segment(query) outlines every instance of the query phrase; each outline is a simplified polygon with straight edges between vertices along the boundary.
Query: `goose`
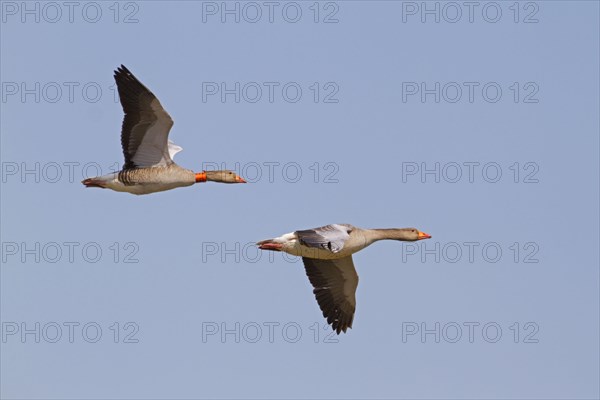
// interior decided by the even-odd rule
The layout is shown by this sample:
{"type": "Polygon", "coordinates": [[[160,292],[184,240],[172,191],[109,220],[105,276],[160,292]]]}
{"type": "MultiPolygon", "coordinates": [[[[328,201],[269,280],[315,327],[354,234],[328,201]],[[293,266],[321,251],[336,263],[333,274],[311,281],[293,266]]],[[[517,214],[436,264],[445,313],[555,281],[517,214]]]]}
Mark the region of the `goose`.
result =
{"type": "Polygon", "coordinates": [[[173,161],[174,155],[183,149],[167,139],[174,122],[154,94],[139,81],[123,64],[122,65],[113,72],[124,114],[121,136],[121,141],[125,162],[122,171],[85,179],[81,182],[87,187],[107,188],[116,191],[140,195],[164,191],[208,181],[224,183],[247,183],[244,179],[229,170],[195,172],[181,167],[173,161]]]}
{"type": "Polygon", "coordinates": [[[282,251],[292,255],[302,257],[306,273],[313,287],[317,302],[327,322],[338,335],[352,326],[356,305],[355,295],[359,280],[351,255],[378,241],[383,240],[414,241],[432,238],[431,236],[414,228],[370,229],[363,229],[347,224],[332,224],[312,229],[301,230],[285,234],[279,237],[258,242],[257,246],[263,250],[282,251]]]}

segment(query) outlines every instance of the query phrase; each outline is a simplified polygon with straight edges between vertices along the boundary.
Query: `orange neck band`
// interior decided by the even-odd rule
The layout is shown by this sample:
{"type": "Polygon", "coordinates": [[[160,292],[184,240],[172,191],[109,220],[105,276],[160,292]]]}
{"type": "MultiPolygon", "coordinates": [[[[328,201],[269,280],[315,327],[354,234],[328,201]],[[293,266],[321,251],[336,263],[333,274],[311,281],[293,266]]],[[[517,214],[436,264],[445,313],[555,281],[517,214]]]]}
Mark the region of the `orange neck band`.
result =
{"type": "Polygon", "coordinates": [[[200,173],[196,173],[195,176],[195,182],[197,183],[201,182],[205,182],[207,181],[206,172],[202,172],[200,173]]]}

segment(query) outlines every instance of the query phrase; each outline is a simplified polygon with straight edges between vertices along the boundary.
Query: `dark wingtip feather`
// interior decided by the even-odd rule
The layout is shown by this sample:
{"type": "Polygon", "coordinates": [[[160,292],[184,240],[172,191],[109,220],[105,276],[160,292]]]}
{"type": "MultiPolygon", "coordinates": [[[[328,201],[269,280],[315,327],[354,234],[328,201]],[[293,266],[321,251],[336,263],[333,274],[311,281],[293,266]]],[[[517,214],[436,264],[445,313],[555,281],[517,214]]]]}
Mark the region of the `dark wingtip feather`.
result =
{"type": "Polygon", "coordinates": [[[133,77],[133,74],[122,64],[115,70],[114,71],[114,78],[116,79],[118,78],[125,79],[129,77],[133,77]]]}

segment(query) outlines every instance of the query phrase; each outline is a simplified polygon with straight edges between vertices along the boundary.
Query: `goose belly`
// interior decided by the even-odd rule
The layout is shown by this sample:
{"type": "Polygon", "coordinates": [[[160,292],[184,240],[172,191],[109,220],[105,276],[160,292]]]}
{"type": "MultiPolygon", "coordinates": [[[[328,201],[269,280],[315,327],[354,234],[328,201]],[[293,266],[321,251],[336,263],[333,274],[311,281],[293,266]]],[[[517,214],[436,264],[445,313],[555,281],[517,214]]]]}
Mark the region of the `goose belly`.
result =
{"type": "Polygon", "coordinates": [[[163,167],[126,170],[120,172],[116,181],[111,189],[139,195],[159,192],[181,187],[190,186],[194,184],[193,172],[172,166],[170,167],[163,167]]]}
{"type": "Polygon", "coordinates": [[[183,183],[179,182],[169,183],[139,183],[127,185],[119,182],[110,188],[116,191],[127,192],[133,194],[140,195],[154,193],[192,185],[192,183],[183,183]]]}
{"type": "Polygon", "coordinates": [[[359,250],[344,248],[340,252],[334,253],[327,249],[311,247],[306,246],[299,243],[296,239],[293,243],[288,243],[288,245],[284,247],[283,251],[287,252],[289,254],[302,257],[322,259],[325,260],[337,259],[346,257],[359,250]]]}

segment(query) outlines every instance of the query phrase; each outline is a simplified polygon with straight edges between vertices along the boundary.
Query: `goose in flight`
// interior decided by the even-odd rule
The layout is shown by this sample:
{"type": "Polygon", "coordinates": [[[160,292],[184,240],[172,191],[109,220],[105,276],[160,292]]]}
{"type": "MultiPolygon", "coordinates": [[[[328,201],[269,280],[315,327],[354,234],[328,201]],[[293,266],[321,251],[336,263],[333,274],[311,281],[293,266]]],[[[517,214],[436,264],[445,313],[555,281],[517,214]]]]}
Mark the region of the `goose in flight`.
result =
{"type": "Polygon", "coordinates": [[[356,304],[355,295],[359,280],[352,259],[352,255],[377,241],[382,240],[414,241],[431,238],[431,236],[414,228],[386,229],[363,229],[347,224],[334,224],[321,227],[289,233],[273,239],[263,240],[256,244],[263,250],[282,251],[302,258],[308,278],[314,288],[313,292],[324,316],[337,334],[352,327],[356,304]]]}
{"type": "Polygon", "coordinates": [[[173,160],[174,155],[183,149],[167,139],[174,122],[168,113],[164,110],[156,96],[139,81],[125,66],[121,65],[115,72],[114,77],[117,85],[120,101],[125,115],[122,126],[121,141],[125,162],[123,170],[106,175],[86,179],[81,182],[87,187],[95,187],[106,188],[121,192],[126,192],[138,195],[158,192],[209,181],[224,183],[247,183],[240,176],[229,170],[195,172],[178,166],[173,160]]]}

